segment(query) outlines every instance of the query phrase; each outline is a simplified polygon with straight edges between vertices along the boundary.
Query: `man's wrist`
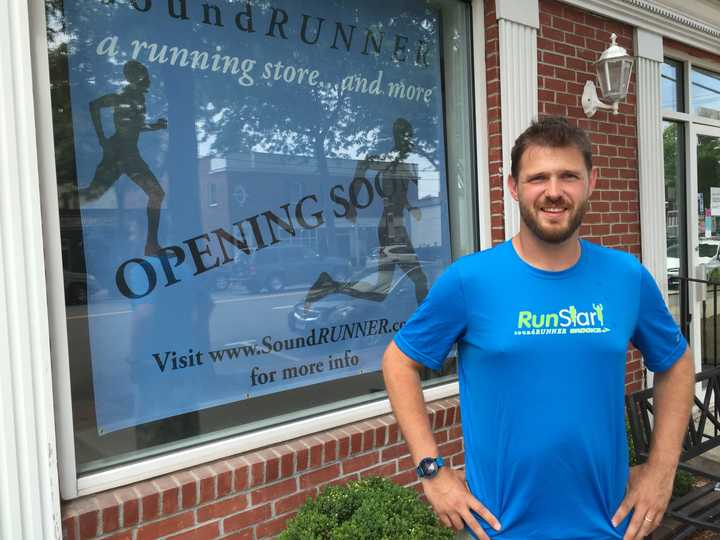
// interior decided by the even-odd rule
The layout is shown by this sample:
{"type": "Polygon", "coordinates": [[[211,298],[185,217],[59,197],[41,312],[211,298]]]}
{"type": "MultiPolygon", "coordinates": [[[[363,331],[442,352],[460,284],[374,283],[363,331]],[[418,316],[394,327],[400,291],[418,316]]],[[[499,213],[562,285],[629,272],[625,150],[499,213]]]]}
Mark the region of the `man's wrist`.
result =
{"type": "Polygon", "coordinates": [[[435,477],[438,473],[446,464],[444,458],[440,455],[435,457],[426,457],[420,460],[416,468],[416,473],[420,479],[430,479],[435,477]]]}

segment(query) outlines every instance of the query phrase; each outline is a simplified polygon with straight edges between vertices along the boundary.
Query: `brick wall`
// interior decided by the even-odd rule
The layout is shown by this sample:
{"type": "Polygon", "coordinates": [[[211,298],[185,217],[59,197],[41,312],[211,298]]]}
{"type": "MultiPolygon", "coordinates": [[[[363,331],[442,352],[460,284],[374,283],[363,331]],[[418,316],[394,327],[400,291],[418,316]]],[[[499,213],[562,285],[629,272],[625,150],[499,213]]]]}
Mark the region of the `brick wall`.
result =
{"type": "Polygon", "coordinates": [[[488,163],[490,190],[491,220],[491,244],[495,245],[504,241],[504,205],[503,201],[504,179],[502,172],[502,148],[501,97],[499,61],[499,34],[494,1],[485,1],[485,50],[486,72],[487,111],[488,131],[488,163]]]}
{"type": "Polygon", "coordinates": [[[668,56],[672,56],[672,51],[680,51],[696,59],[705,60],[720,64],[720,55],[711,53],[711,52],[695,48],[666,37],[663,40],[663,45],[667,52],[668,56]]]}
{"type": "MultiPolygon", "coordinates": [[[[421,490],[413,464],[394,417],[388,415],[257,451],[70,502],[63,506],[63,538],[69,540],[96,538],[119,540],[141,540],[161,538],[202,540],[219,538],[245,540],[272,538],[284,530],[286,523],[308,497],[315,496],[324,486],[374,475],[387,477],[399,484],[421,490]]],[[[450,399],[429,403],[428,412],[441,453],[455,468],[465,465],[458,399],[450,399]]]]}

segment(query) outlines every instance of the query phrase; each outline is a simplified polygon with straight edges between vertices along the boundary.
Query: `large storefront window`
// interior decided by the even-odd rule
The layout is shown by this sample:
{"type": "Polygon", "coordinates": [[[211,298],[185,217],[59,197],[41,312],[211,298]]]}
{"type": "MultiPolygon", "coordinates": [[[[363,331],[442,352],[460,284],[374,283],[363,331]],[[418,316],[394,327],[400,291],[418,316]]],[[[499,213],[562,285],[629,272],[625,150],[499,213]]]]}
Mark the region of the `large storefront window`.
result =
{"type": "MultiPolygon", "coordinates": [[[[48,35],[77,468],[82,473],[384,397],[379,365],[383,349],[452,259],[476,249],[472,131],[469,5],[456,0],[215,1],[211,2],[132,0],[101,2],[49,0],[48,35]]],[[[454,378],[452,361],[444,373],[423,375],[428,385],[454,378]]]]}

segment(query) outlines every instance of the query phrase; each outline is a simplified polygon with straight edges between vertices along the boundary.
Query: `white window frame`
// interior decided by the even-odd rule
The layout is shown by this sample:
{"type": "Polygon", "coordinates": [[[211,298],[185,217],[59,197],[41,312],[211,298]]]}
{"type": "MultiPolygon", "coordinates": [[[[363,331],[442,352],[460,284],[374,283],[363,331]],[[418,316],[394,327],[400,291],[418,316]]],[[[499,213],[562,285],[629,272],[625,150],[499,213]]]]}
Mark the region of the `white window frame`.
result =
{"type": "MultiPolygon", "coordinates": [[[[34,41],[32,45],[32,64],[38,134],[38,154],[47,286],[56,428],[59,462],[60,494],[63,499],[70,499],[99,492],[237,454],[389,413],[392,409],[387,398],[244,434],[110,468],[78,477],[76,462],[71,395],[70,366],[62,269],[62,259],[53,136],[52,115],[44,1],[30,3],[30,28],[34,41]]],[[[473,0],[471,5],[475,103],[477,147],[477,183],[480,248],[490,247],[490,210],[487,159],[487,130],[484,51],[484,0],[473,0]]],[[[459,389],[457,380],[423,389],[426,402],[458,395],[459,389]]]]}
{"type": "MultiPolygon", "coordinates": [[[[662,121],[671,121],[683,124],[685,165],[684,170],[685,177],[686,199],[685,211],[687,216],[695,216],[697,212],[697,159],[696,138],[698,133],[703,133],[703,127],[720,128],[720,121],[694,114],[692,112],[662,111],[662,121]]],[[[716,63],[705,59],[699,59],[683,51],[679,51],[670,47],[665,47],[663,51],[664,58],[681,63],[683,78],[683,110],[692,111],[692,83],[691,79],[693,67],[697,67],[720,74],[720,62],[716,63]]],[[[688,262],[688,274],[693,278],[697,265],[697,254],[691,249],[691,243],[697,242],[698,234],[698,224],[695,218],[688,219],[685,243],[688,250],[687,256],[688,262]]],[[[695,317],[691,327],[691,346],[694,352],[699,352],[701,342],[700,327],[695,317]]],[[[692,314],[698,310],[695,300],[695,288],[690,288],[690,295],[689,302],[692,314]]],[[[699,371],[702,367],[702,359],[700,354],[694,354],[695,372],[699,371]]]]}

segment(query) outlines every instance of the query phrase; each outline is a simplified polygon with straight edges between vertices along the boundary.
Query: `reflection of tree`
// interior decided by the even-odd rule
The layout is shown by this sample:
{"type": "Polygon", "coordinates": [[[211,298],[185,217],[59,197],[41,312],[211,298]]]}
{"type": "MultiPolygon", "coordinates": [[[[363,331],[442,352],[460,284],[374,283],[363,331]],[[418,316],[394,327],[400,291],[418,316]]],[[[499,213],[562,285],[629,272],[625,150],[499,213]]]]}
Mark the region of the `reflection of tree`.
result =
{"type": "MultiPolygon", "coordinates": [[[[317,48],[300,43],[284,65],[315,66],[320,72],[321,81],[333,84],[314,87],[277,81],[270,82],[256,78],[259,94],[239,100],[236,84],[227,85],[220,94],[216,86],[211,87],[213,105],[203,125],[206,134],[213,139],[212,149],[218,156],[253,149],[315,160],[320,175],[327,175],[327,158],[352,158],[365,154],[377,146],[377,139],[382,130],[378,111],[391,107],[398,115],[411,117],[425,106],[385,97],[372,96],[342,89],[339,80],[327,80],[330,76],[354,74],[353,59],[358,53],[333,50],[323,51],[322,64],[318,62],[317,48]]],[[[434,66],[441,59],[431,54],[431,67],[416,67],[409,53],[404,63],[395,62],[385,54],[373,58],[374,69],[363,73],[370,83],[379,71],[383,71],[383,90],[388,81],[402,80],[410,71],[421,74],[418,84],[433,88],[437,97],[440,91],[434,76],[434,66]]],[[[433,52],[439,39],[438,26],[430,24],[430,17],[404,13],[391,20],[388,26],[376,28],[388,35],[398,27],[415,28],[421,39],[429,43],[433,52]]],[[[416,152],[428,159],[437,167],[437,128],[442,118],[427,113],[423,118],[425,128],[417,131],[416,152]]],[[[257,70],[264,62],[260,53],[257,70]]],[[[356,19],[351,23],[360,25],[356,19]]],[[[294,46],[288,42],[289,50],[294,46]]]]}

